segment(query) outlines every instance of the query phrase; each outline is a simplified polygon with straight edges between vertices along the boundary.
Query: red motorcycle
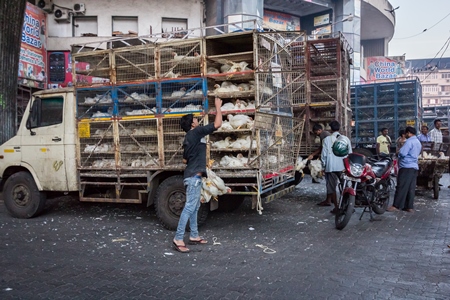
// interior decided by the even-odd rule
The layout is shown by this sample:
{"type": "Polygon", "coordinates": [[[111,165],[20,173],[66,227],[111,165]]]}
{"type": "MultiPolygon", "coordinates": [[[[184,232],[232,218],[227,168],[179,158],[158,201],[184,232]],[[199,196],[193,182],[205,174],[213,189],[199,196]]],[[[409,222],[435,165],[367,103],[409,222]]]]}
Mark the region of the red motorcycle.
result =
{"type": "Polygon", "coordinates": [[[375,220],[372,215],[372,211],[378,214],[383,214],[389,205],[390,193],[394,186],[391,174],[394,164],[392,158],[387,156],[383,157],[379,160],[368,159],[364,155],[356,153],[351,153],[344,159],[345,171],[343,172],[339,186],[341,192],[338,205],[338,211],[335,217],[335,225],[337,229],[342,230],[348,223],[354,211],[354,207],[365,207],[359,219],[361,219],[365,212],[369,212],[371,221],[375,220]]]}

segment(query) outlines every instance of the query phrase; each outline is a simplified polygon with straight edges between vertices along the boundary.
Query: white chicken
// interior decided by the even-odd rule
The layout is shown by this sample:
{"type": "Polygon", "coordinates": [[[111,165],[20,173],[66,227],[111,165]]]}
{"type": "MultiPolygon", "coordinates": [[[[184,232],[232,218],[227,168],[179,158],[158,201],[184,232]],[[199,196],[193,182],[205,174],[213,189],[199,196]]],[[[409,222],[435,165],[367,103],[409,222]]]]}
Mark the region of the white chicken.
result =
{"type": "Polygon", "coordinates": [[[221,165],[219,166],[227,167],[231,168],[242,167],[244,166],[244,162],[239,159],[240,158],[235,157],[232,155],[226,155],[222,157],[219,164],[221,165]]]}
{"type": "MultiPolygon", "coordinates": [[[[237,139],[229,145],[230,148],[235,149],[239,149],[246,150],[250,148],[250,146],[252,143],[250,135],[247,135],[237,139]]],[[[257,147],[256,146],[256,143],[253,143],[253,148],[257,147]]]]}
{"type": "Polygon", "coordinates": [[[251,100],[253,101],[250,101],[246,107],[247,110],[251,109],[255,109],[256,108],[255,105],[255,101],[251,100]]]}
{"type": "Polygon", "coordinates": [[[226,102],[228,103],[223,104],[221,108],[221,111],[235,110],[235,104],[231,102],[226,102]]]}
{"type": "Polygon", "coordinates": [[[206,170],[207,174],[207,178],[202,178],[202,191],[201,193],[205,201],[205,202],[209,202],[212,196],[217,201],[217,197],[224,194],[228,193],[231,189],[225,185],[224,181],[211,170],[208,167],[206,170]]]}
{"type": "Polygon", "coordinates": [[[248,104],[246,104],[248,103],[242,100],[238,99],[235,102],[235,108],[239,110],[241,110],[246,109],[248,104]]]}
{"type": "Polygon", "coordinates": [[[245,126],[252,121],[252,118],[246,115],[238,114],[237,114],[234,116],[230,114],[226,116],[227,117],[231,125],[234,129],[239,129],[244,126],[245,126]]]}
{"type": "Polygon", "coordinates": [[[322,178],[322,170],[323,172],[322,164],[321,160],[317,159],[318,160],[311,160],[310,163],[309,168],[311,173],[311,177],[315,180],[317,181],[318,178],[322,178]]]}
{"type": "Polygon", "coordinates": [[[296,162],[295,169],[296,171],[303,172],[303,170],[306,166],[308,161],[307,159],[304,159],[300,156],[299,156],[296,162]]]}
{"type": "Polygon", "coordinates": [[[181,76],[181,73],[180,72],[176,73],[173,72],[173,70],[171,70],[169,71],[162,76],[165,78],[177,78],[181,76]]]}
{"type": "Polygon", "coordinates": [[[221,149],[225,149],[229,147],[230,145],[230,143],[231,137],[227,137],[223,140],[217,141],[212,144],[213,149],[214,148],[221,149]]]}
{"type": "Polygon", "coordinates": [[[220,73],[218,69],[213,67],[208,67],[207,70],[207,74],[218,74],[220,73]]]}
{"type": "Polygon", "coordinates": [[[222,122],[222,126],[217,130],[219,131],[233,131],[234,129],[229,122],[229,121],[226,120],[222,122]]]}
{"type": "Polygon", "coordinates": [[[180,90],[172,92],[171,97],[181,97],[185,95],[186,94],[186,90],[183,86],[180,90]]]}
{"type": "Polygon", "coordinates": [[[173,58],[175,61],[190,60],[188,61],[192,60],[195,61],[200,59],[199,53],[194,51],[193,56],[185,56],[179,55],[175,52],[172,52],[172,55],[175,57],[173,58]]]}

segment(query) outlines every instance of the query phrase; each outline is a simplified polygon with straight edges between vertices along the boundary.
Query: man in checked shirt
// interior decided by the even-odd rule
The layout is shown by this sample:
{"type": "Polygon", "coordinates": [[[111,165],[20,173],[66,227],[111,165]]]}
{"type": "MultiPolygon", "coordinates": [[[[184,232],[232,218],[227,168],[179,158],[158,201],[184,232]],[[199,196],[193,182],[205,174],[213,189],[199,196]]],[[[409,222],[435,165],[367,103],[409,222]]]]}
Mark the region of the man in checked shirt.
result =
{"type": "Polygon", "coordinates": [[[434,122],[434,126],[435,128],[430,131],[429,134],[432,144],[432,150],[435,151],[439,151],[439,149],[443,141],[443,136],[441,130],[440,130],[442,123],[440,119],[436,119],[434,122]]]}

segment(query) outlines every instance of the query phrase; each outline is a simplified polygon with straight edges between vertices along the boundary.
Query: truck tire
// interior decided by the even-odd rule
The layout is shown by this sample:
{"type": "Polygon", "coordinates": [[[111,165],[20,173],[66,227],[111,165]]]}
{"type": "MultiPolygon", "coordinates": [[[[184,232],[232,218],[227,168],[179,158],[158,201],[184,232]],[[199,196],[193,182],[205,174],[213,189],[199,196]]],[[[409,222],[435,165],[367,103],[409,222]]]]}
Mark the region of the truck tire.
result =
{"type": "Polygon", "coordinates": [[[371,158],[375,155],[368,149],[362,148],[356,148],[352,150],[354,154],[355,153],[361,154],[367,157],[367,158],[371,158]]]}
{"type": "Polygon", "coordinates": [[[3,192],[5,206],[11,215],[17,218],[31,218],[40,214],[44,208],[46,200],[46,194],[39,191],[33,178],[30,173],[23,171],[11,175],[6,181],[4,188],[4,194],[3,192]]]}
{"type": "MultiPolygon", "coordinates": [[[[173,230],[177,229],[179,219],[185,204],[186,196],[183,180],[183,176],[177,175],[178,176],[173,176],[166,179],[160,184],[156,192],[155,203],[156,214],[161,223],[166,229],[173,230]]],[[[203,225],[206,221],[209,211],[209,203],[205,203],[200,206],[198,213],[198,218],[197,222],[199,226],[203,225]]],[[[187,227],[189,229],[189,223],[187,227]]]]}

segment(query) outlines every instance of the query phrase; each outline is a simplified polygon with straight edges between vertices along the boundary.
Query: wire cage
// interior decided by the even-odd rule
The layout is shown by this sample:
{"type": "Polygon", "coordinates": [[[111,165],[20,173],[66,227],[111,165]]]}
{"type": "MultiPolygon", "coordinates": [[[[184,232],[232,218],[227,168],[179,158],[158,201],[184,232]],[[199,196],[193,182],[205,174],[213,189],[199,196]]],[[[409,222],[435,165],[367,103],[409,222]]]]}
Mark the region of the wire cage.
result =
{"type": "Polygon", "coordinates": [[[80,53],[72,54],[72,69],[74,81],[74,85],[78,87],[83,86],[88,86],[93,84],[92,79],[89,81],[87,76],[98,77],[95,81],[102,83],[111,81],[113,72],[112,73],[111,64],[112,50],[100,50],[96,51],[82,52],[80,53]]]}
{"type": "Polygon", "coordinates": [[[158,61],[159,58],[159,67],[160,65],[159,74],[157,71],[157,77],[161,79],[166,78],[172,79],[174,78],[192,76],[202,76],[203,57],[202,44],[202,39],[190,39],[182,41],[161,43],[157,45],[157,50],[160,54],[156,56],[158,61]]]}
{"type": "Polygon", "coordinates": [[[305,58],[306,36],[305,32],[265,32],[263,33],[255,33],[255,39],[256,51],[255,56],[257,61],[255,65],[255,72],[284,71],[301,70],[305,68],[305,58]]]}
{"type": "Polygon", "coordinates": [[[118,48],[113,50],[116,70],[115,75],[116,79],[115,82],[127,82],[143,80],[152,80],[156,78],[155,57],[155,44],[145,44],[147,45],[139,46],[118,48]]]}
{"type": "Polygon", "coordinates": [[[77,111],[77,119],[90,118],[109,118],[113,116],[114,110],[114,105],[112,89],[108,85],[103,87],[89,88],[80,88],[76,89],[77,111]]]}
{"type": "Polygon", "coordinates": [[[160,113],[160,105],[157,100],[158,96],[158,88],[157,83],[153,82],[146,82],[146,83],[130,85],[131,84],[118,86],[114,88],[117,92],[118,104],[118,110],[117,114],[122,117],[133,116],[154,115],[160,113]]]}
{"type": "Polygon", "coordinates": [[[307,43],[308,60],[309,64],[310,74],[311,78],[317,77],[328,76],[340,76],[341,74],[338,64],[339,62],[338,58],[338,54],[341,50],[341,43],[339,38],[331,38],[333,39],[310,40],[307,43]]]}
{"type": "Polygon", "coordinates": [[[142,119],[140,120],[121,120],[118,122],[119,140],[120,147],[119,147],[121,162],[121,168],[126,170],[153,169],[160,169],[160,164],[158,148],[158,140],[157,119],[142,119]]]}
{"type": "Polygon", "coordinates": [[[300,119],[295,119],[292,117],[258,112],[255,117],[255,128],[259,130],[259,141],[260,147],[259,151],[261,158],[260,163],[260,167],[263,174],[276,173],[282,173],[289,172],[293,174],[295,162],[298,154],[298,150],[301,146],[301,138],[303,130],[304,121],[300,119]]]}
{"type": "Polygon", "coordinates": [[[78,123],[78,128],[80,140],[79,141],[79,154],[78,167],[82,169],[116,170],[116,165],[115,155],[114,130],[113,121],[105,121],[97,122],[88,120],[84,120],[78,123]]]}
{"type": "Polygon", "coordinates": [[[254,53],[253,44],[253,33],[250,31],[231,34],[209,36],[205,38],[206,58],[206,76],[215,77],[222,81],[232,78],[241,79],[249,79],[248,76],[252,74],[254,69],[254,64],[253,57],[254,53]]]}
{"type": "Polygon", "coordinates": [[[206,101],[206,83],[205,79],[199,78],[194,78],[190,79],[186,79],[163,81],[161,82],[162,106],[161,113],[164,114],[197,113],[207,109],[208,105],[206,101]]]}
{"type": "Polygon", "coordinates": [[[163,148],[164,162],[164,167],[172,169],[184,169],[185,165],[183,162],[183,144],[185,133],[181,128],[180,123],[181,117],[168,117],[170,116],[160,119],[162,123],[163,133],[163,141],[159,146],[163,148]]]}

